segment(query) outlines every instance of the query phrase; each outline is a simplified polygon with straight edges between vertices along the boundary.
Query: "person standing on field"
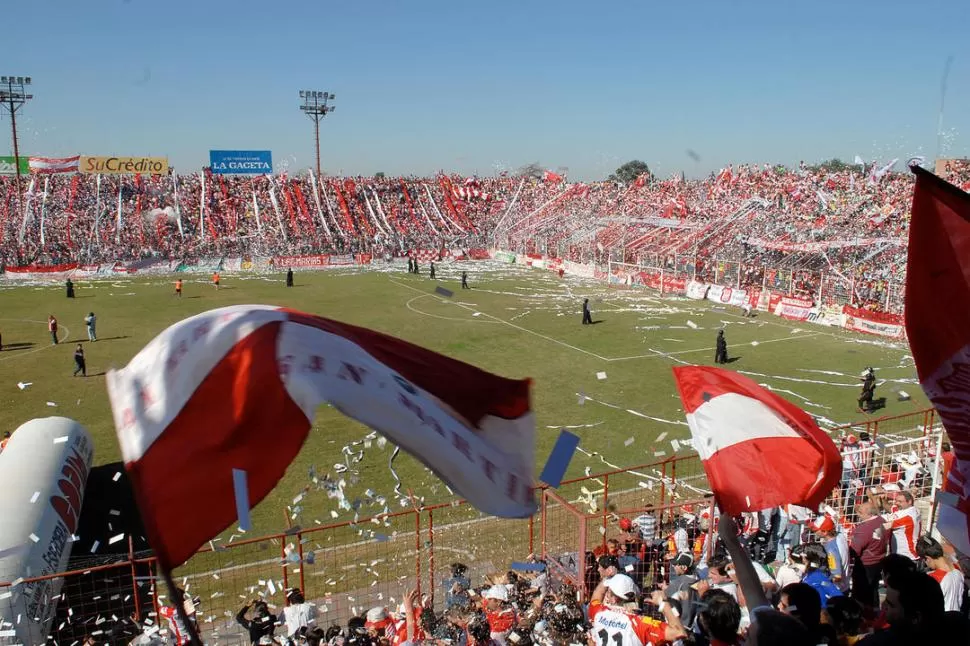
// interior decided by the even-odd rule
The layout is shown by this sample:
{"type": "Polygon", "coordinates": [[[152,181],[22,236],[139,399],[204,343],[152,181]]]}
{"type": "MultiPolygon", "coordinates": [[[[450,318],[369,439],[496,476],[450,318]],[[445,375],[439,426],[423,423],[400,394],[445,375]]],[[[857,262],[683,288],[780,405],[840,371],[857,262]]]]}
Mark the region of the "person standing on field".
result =
{"type": "Polygon", "coordinates": [[[86,378],[86,365],[84,353],[82,345],[79,342],[74,353],[75,369],[73,375],[75,378],[79,372],[86,378]]]}
{"type": "Polygon", "coordinates": [[[56,319],[51,313],[48,320],[48,326],[52,341],[52,345],[58,345],[58,324],[56,319]]]}
{"type": "Polygon", "coordinates": [[[180,278],[176,280],[175,285],[175,293],[178,298],[181,298],[182,294],[182,281],[180,278]]]}
{"type": "Polygon", "coordinates": [[[292,268],[288,268],[286,276],[286,287],[293,287],[294,283],[294,278],[292,268]]]}
{"type": "Polygon", "coordinates": [[[89,341],[93,342],[97,342],[96,331],[96,318],[94,313],[90,312],[88,316],[84,320],[87,329],[87,333],[89,341]]]}

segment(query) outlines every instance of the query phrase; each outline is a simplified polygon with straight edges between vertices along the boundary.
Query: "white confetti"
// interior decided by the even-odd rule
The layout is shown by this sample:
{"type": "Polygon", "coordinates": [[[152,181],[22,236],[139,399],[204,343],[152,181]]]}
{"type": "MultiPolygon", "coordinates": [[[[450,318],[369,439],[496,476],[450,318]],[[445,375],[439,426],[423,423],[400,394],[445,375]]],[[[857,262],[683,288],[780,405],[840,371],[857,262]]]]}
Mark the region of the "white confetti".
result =
{"type": "Polygon", "coordinates": [[[596,373],[596,376],[598,380],[603,380],[607,379],[607,375],[606,372],[601,371],[596,373]]]}
{"type": "Polygon", "coordinates": [[[99,546],[99,541],[95,540],[90,550],[90,553],[95,553],[97,550],[99,546]]]}
{"type": "Polygon", "coordinates": [[[634,437],[631,436],[631,437],[626,440],[625,439],[624,445],[628,447],[632,445],[634,442],[634,437]]]}
{"type": "Polygon", "coordinates": [[[267,582],[267,586],[271,595],[275,595],[276,593],[276,588],[274,583],[272,579],[267,582]]]}
{"type": "Polygon", "coordinates": [[[37,501],[40,495],[40,491],[35,491],[30,499],[30,503],[33,504],[37,501]]]}
{"type": "Polygon", "coordinates": [[[691,320],[687,320],[686,325],[691,328],[694,329],[698,329],[698,327],[696,323],[695,323],[691,320]]]}
{"type": "Polygon", "coordinates": [[[666,452],[664,451],[657,451],[655,452],[654,453],[654,457],[661,457],[666,455],[666,452]]]}
{"type": "Polygon", "coordinates": [[[112,479],[115,483],[116,482],[120,479],[121,475],[122,475],[120,471],[118,472],[116,472],[112,479]]]}
{"type": "Polygon", "coordinates": [[[656,442],[658,443],[664,440],[664,439],[668,434],[667,430],[658,435],[655,441],[656,442]]]}
{"type": "Polygon", "coordinates": [[[54,444],[58,444],[65,443],[69,440],[68,436],[60,436],[62,437],[55,438],[53,441],[54,444]]]}
{"type": "Polygon", "coordinates": [[[745,499],[746,501],[746,505],[749,509],[751,506],[750,498],[747,495],[745,499]]]}
{"type": "Polygon", "coordinates": [[[750,345],[753,346],[758,346],[759,344],[759,342],[757,341],[752,341],[750,345]]]}
{"type": "Polygon", "coordinates": [[[123,533],[121,534],[116,535],[109,539],[109,545],[116,543],[124,539],[125,534],[123,533]]]}
{"type": "Polygon", "coordinates": [[[29,538],[32,542],[37,543],[39,542],[40,538],[33,533],[29,534],[29,538]]]}
{"type": "Polygon", "coordinates": [[[32,385],[33,385],[31,381],[26,383],[22,382],[18,382],[17,386],[20,390],[24,390],[28,387],[32,385]]]}
{"type": "Polygon", "coordinates": [[[45,404],[49,407],[57,407],[57,404],[54,402],[49,401],[45,404]]]}
{"type": "Polygon", "coordinates": [[[675,453],[679,451],[680,449],[680,443],[678,440],[674,439],[675,440],[671,440],[671,444],[672,448],[675,453]]]}

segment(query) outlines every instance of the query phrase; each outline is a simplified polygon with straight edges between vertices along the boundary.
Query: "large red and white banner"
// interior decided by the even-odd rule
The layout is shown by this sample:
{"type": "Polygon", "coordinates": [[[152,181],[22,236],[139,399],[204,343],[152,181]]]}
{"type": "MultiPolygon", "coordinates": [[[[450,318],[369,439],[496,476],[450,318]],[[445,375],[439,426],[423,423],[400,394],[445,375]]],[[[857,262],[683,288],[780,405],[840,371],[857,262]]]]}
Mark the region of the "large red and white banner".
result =
{"type": "Polygon", "coordinates": [[[170,326],[138,353],[125,368],[108,372],[107,385],[121,450],[144,519],[147,535],[162,565],[170,569],[184,562],[205,542],[228,527],[236,519],[233,469],[247,472],[249,500],[255,505],[270,492],[305,442],[317,407],[326,402],[343,413],[373,428],[419,460],[484,513],[503,517],[526,518],[537,510],[534,497],[535,425],[529,402],[530,381],[507,379],[372,330],[276,307],[245,304],[209,311],[170,326]]]}
{"type": "Polygon", "coordinates": [[[686,296],[691,299],[698,300],[705,300],[709,287],[706,283],[691,280],[686,287],[686,296]]]}
{"type": "Polygon", "coordinates": [[[840,480],[842,459],[837,446],[806,412],[743,376],[728,370],[701,366],[673,367],[674,375],[693,440],[693,445],[702,461],[717,502],[723,512],[733,515],[790,503],[816,509],[840,480]]]}
{"type": "Polygon", "coordinates": [[[867,310],[847,305],[843,307],[844,327],[850,330],[897,339],[903,339],[905,332],[903,317],[887,313],[877,312],[871,312],[867,310]]]}
{"type": "Polygon", "coordinates": [[[886,245],[903,246],[907,242],[902,238],[861,238],[834,240],[818,242],[793,243],[781,241],[767,240],[749,237],[745,241],[747,245],[765,249],[792,252],[802,252],[817,253],[833,249],[875,245],[880,244],[886,245]]]}
{"type": "Polygon", "coordinates": [[[970,195],[918,167],[912,167],[916,176],[910,229],[905,306],[906,329],[922,387],[938,412],[949,437],[955,459],[944,484],[946,494],[940,497],[938,529],[956,549],[970,555],[970,195]]]}
{"type": "Polygon", "coordinates": [[[725,287],[718,285],[710,285],[706,294],[706,299],[716,303],[733,305],[739,307],[749,302],[754,293],[749,290],[729,287],[725,287]]]}
{"type": "Polygon", "coordinates": [[[800,321],[806,321],[812,313],[812,309],[814,305],[813,301],[789,296],[782,296],[774,306],[772,312],[776,315],[789,320],[800,321]]]}
{"type": "Polygon", "coordinates": [[[326,255],[311,255],[307,256],[282,256],[273,258],[273,263],[277,268],[286,267],[324,267],[329,265],[330,256],[326,255]]]}
{"type": "Polygon", "coordinates": [[[71,173],[78,172],[80,156],[61,158],[29,157],[29,166],[31,173],[40,174],[71,173]]]}

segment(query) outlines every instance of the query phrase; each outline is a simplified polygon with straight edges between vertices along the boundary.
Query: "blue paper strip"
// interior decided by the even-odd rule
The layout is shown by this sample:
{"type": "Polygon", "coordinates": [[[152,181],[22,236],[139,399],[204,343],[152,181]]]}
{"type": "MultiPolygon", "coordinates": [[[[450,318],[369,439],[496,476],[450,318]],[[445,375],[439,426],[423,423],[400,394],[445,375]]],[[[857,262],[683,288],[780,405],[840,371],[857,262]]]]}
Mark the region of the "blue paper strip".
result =
{"type": "Polygon", "coordinates": [[[438,285],[434,291],[438,294],[450,298],[454,296],[452,291],[438,285]]]}
{"type": "Polygon", "coordinates": [[[541,563],[512,562],[510,566],[510,569],[518,571],[544,571],[546,568],[545,564],[541,563]]]}
{"type": "Polygon", "coordinates": [[[239,529],[243,531],[251,531],[250,508],[247,479],[247,475],[246,471],[233,468],[233,481],[237,514],[239,522],[239,529]]]}
{"type": "Polygon", "coordinates": [[[552,450],[540,476],[540,480],[554,488],[558,488],[564,476],[573,455],[581,439],[576,435],[567,431],[561,431],[555,445],[552,450]]]}

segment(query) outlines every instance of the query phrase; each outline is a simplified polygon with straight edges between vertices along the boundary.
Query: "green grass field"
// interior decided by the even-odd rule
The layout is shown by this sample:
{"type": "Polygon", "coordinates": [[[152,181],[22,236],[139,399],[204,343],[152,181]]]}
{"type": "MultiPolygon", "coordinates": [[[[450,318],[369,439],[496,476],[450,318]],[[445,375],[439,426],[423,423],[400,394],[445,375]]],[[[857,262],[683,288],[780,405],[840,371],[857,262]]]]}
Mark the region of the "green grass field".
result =
{"type": "MultiPolygon", "coordinates": [[[[6,349],[0,355],[0,430],[11,430],[35,416],[64,415],[80,421],[94,436],[97,464],[120,459],[102,374],[111,367],[120,367],[167,325],[199,312],[232,304],[255,303],[287,306],[383,331],[505,376],[534,378],[533,404],[538,424],[537,471],[543,463],[561,427],[568,426],[583,439],[580,447],[620,467],[648,462],[675,453],[670,441],[689,438],[669,367],[682,363],[712,364],[715,330],[725,325],[733,369],[745,372],[819,418],[823,428],[864,418],[856,409],[859,373],[868,365],[875,366],[880,383],[876,396],[888,399],[881,416],[911,412],[926,406],[907,345],[823,327],[789,322],[764,313],[753,319],[740,318],[738,310],[682,299],[661,299],[642,291],[616,290],[605,285],[512,266],[473,264],[442,266],[437,283],[396,270],[298,272],[296,288],[284,289],[281,276],[226,276],[218,293],[202,276],[185,276],[185,295],[180,301],[173,296],[173,276],[80,282],[75,300],[65,299],[63,286],[17,286],[0,282],[0,329],[6,349]],[[72,378],[74,343],[84,341],[89,378],[72,378]],[[87,343],[83,318],[91,310],[98,316],[98,343],[87,343]],[[46,327],[48,313],[60,321],[62,343],[52,347],[46,327]],[[590,297],[596,326],[580,326],[580,308],[583,297],[590,297]],[[472,290],[461,291],[456,277],[462,267],[468,270],[472,290]],[[433,294],[436,283],[455,291],[452,299],[433,294]],[[898,402],[894,391],[903,387],[913,400],[898,402]],[[581,406],[577,392],[589,396],[581,406]],[[22,391],[17,382],[33,383],[22,391]]],[[[349,519],[354,515],[320,490],[310,488],[295,513],[285,509],[309,484],[311,465],[321,477],[345,461],[343,448],[366,437],[370,430],[329,408],[320,409],[308,442],[275,491],[253,511],[254,535],[283,530],[287,512],[303,527],[349,519]]],[[[380,513],[382,495],[392,511],[401,509],[387,461],[392,447],[369,440],[352,448],[363,453],[347,492],[366,499],[360,515],[380,513]]],[[[407,490],[428,503],[449,499],[447,489],[411,457],[402,454],[394,464],[407,490]]],[[[567,477],[608,468],[599,457],[576,454],[567,477]]]]}

